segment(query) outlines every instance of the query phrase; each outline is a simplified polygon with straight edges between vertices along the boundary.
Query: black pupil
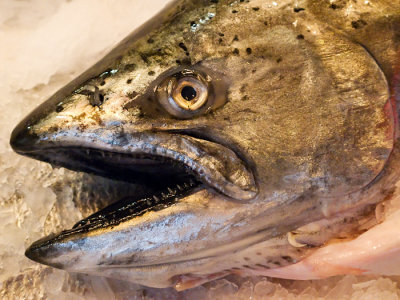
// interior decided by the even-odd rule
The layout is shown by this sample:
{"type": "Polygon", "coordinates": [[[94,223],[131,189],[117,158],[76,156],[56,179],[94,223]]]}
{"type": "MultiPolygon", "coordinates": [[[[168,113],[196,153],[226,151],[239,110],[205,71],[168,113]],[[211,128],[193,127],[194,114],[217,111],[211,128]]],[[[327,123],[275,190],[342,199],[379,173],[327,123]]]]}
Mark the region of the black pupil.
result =
{"type": "Polygon", "coordinates": [[[189,86],[184,86],[181,91],[181,95],[186,101],[190,101],[194,99],[195,98],[197,94],[195,89],[193,87],[189,86]]]}

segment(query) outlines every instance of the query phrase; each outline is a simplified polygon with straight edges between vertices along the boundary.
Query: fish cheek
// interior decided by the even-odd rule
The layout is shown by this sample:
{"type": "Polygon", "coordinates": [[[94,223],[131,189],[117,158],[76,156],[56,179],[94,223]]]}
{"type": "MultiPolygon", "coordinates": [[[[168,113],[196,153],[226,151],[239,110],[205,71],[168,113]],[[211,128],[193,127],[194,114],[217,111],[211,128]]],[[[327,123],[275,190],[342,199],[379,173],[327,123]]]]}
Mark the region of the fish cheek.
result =
{"type": "MultiPolygon", "coordinates": [[[[327,31],[319,36],[318,43],[306,42],[299,48],[295,44],[282,47],[282,59],[273,61],[272,56],[256,57],[246,63],[242,56],[230,57],[225,65],[224,72],[230,75],[229,102],[222,110],[216,111],[215,115],[220,119],[226,120],[223,131],[226,136],[240,144],[255,161],[261,178],[267,182],[270,190],[284,189],[289,184],[291,188],[302,193],[308,189],[316,189],[319,193],[327,195],[341,195],[358,190],[370,182],[382,169],[392,147],[392,140],[387,138],[387,122],[383,118],[383,109],[388,98],[387,87],[383,74],[373,59],[363,48],[342,36],[331,31],[327,31]],[[287,167],[279,168],[283,163],[287,167]]],[[[257,55],[257,49],[253,48],[252,54],[257,55]]]]}

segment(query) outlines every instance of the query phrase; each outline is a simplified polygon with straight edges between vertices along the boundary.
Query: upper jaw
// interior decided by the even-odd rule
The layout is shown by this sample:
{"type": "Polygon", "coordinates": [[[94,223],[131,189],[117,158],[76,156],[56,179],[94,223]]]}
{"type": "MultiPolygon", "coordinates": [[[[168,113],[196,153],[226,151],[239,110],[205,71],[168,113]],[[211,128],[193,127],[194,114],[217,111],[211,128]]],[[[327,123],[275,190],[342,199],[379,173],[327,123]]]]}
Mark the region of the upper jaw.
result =
{"type": "Polygon", "coordinates": [[[218,143],[182,134],[158,131],[128,132],[117,125],[115,128],[100,128],[84,131],[77,129],[60,130],[56,132],[35,134],[31,128],[26,128],[21,132],[14,132],[11,141],[12,148],[18,153],[49,162],[55,165],[66,167],[74,170],[90,172],[100,175],[131,181],[145,178],[151,180],[151,177],[157,177],[157,167],[163,165],[164,177],[168,174],[177,175],[188,173],[218,192],[236,200],[249,200],[257,196],[257,189],[253,174],[247,164],[231,149],[218,143]]]}

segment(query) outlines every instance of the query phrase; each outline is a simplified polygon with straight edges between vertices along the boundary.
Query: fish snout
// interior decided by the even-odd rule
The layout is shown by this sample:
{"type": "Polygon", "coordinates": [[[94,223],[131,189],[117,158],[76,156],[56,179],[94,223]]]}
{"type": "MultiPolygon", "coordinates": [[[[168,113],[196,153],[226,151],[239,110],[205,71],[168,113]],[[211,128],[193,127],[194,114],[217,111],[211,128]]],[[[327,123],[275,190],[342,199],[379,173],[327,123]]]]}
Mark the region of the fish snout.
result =
{"type": "Polygon", "coordinates": [[[30,156],[29,154],[38,150],[42,147],[42,140],[39,133],[34,130],[40,125],[42,121],[47,119],[50,115],[58,113],[60,103],[60,99],[64,99],[64,94],[69,92],[73,88],[66,86],[54,95],[49,99],[37,107],[20,122],[14,129],[11,135],[10,140],[10,144],[13,150],[17,153],[30,156]]]}
{"type": "Polygon", "coordinates": [[[25,256],[34,261],[43,264],[57,268],[61,269],[65,269],[66,266],[58,259],[62,254],[56,246],[52,241],[56,235],[52,234],[48,236],[38,240],[33,243],[25,252],[25,256]]]}
{"type": "Polygon", "coordinates": [[[30,126],[26,126],[24,123],[20,123],[13,131],[10,138],[10,144],[13,150],[19,154],[23,154],[31,152],[36,148],[38,140],[39,140],[37,135],[30,130],[30,126]]]}

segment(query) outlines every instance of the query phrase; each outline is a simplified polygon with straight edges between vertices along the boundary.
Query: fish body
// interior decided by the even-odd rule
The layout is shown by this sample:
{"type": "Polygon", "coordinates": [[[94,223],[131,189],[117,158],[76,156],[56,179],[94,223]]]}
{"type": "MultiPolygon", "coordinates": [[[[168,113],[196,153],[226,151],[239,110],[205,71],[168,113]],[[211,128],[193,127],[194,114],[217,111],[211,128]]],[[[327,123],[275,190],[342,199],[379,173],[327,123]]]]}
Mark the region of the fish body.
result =
{"type": "Polygon", "coordinates": [[[400,5],[384,0],[365,3],[318,1],[182,1],[174,2],[148,23],[125,39],[103,59],[40,106],[18,125],[11,136],[11,144],[16,152],[60,166],[145,185],[148,191],[145,195],[131,195],[78,222],[73,228],[37,241],[27,251],[26,255],[35,261],[65,270],[112,277],[156,287],[174,286],[183,289],[232,273],[244,275],[262,274],[288,278],[303,279],[374,270],[347,267],[322,274],[298,272],[287,276],[284,268],[296,266],[333,241],[352,239],[376,224],[375,215],[377,204],[391,197],[398,178],[397,68],[400,19],[400,5]]]}

